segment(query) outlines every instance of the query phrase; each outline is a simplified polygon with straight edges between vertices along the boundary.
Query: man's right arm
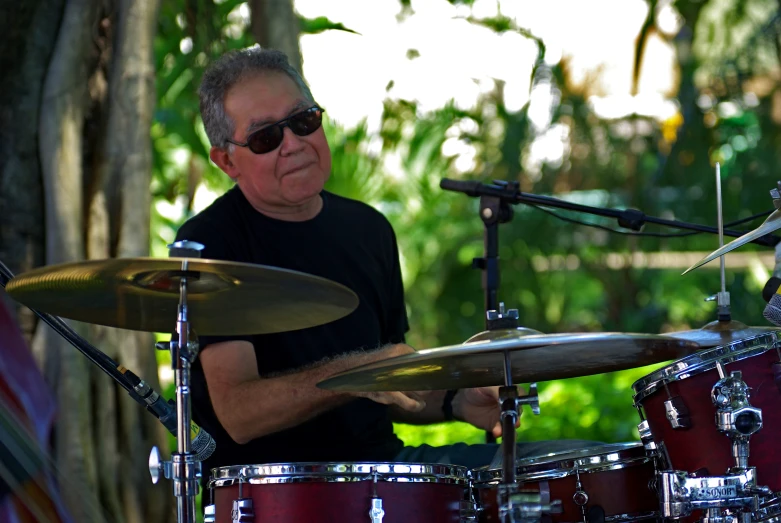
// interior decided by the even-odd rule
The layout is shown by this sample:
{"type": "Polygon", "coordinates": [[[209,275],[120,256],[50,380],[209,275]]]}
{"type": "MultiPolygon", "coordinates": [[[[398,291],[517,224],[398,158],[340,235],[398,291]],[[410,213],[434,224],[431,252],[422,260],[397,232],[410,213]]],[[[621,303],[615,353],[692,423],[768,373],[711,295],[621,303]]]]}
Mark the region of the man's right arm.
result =
{"type": "Polygon", "coordinates": [[[258,377],[256,357],[251,343],[244,341],[229,341],[214,344],[202,351],[199,357],[203,368],[212,405],[218,419],[232,439],[241,445],[253,439],[295,426],[324,412],[358,397],[365,397],[380,403],[397,406],[413,412],[422,410],[426,403],[412,393],[390,392],[370,392],[350,393],[330,391],[317,388],[317,383],[337,373],[365,364],[409,353],[413,349],[403,344],[389,346],[372,352],[350,354],[298,372],[276,377],[262,378],[258,377]]]}

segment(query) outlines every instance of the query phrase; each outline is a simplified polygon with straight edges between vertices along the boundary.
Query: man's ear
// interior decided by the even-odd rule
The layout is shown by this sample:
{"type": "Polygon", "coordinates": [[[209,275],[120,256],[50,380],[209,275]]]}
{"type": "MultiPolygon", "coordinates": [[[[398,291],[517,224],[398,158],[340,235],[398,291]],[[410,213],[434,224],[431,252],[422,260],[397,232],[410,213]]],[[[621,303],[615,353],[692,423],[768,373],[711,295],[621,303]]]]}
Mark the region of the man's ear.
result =
{"type": "Polygon", "coordinates": [[[239,172],[230,155],[227,148],[223,148],[212,146],[209,155],[211,160],[232,179],[235,181],[239,177],[239,172]]]}

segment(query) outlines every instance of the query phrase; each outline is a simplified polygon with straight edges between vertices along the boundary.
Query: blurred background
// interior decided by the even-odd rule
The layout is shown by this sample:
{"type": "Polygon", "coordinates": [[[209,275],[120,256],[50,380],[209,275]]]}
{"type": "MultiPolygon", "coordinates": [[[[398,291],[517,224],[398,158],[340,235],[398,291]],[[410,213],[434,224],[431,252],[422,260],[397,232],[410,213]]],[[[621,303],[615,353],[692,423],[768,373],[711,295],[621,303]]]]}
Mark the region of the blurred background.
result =
{"type": "MultiPolygon", "coordinates": [[[[773,208],[768,191],[776,186],[781,147],[781,3],[770,0],[337,0],[170,0],[154,1],[36,0],[20,5],[2,0],[0,10],[16,18],[1,56],[8,74],[0,149],[4,224],[0,234],[0,256],[15,272],[56,262],[112,256],[164,256],[177,228],[233,184],[208,158],[209,145],[198,114],[197,89],[205,65],[227,50],[259,44],[284,50],[298,64],[327,117],[326,130],[334,157],[328,190],[372,204],[390,219],[398,235],[411,329],[407,342],[419,349],[460,343],[485,328],[481,273],[470,265],[484,250],[478,199],[438,189],[441,178],[517,182],[522,191],[597,207],[638,210],[652,216],[714,226],[717,218],[715,163],[721,166],[724,221],[737,230],[753,230],[773,208]]],[[[716,319],[716,305],[704,300],[721,289],[717,261],[682,277],[683,270],[718,246],[718,236],[650,225],[635,233],[606,218],[518,204],[511,222],[500,226],[500,301],[519,312],[520,325],[544,332],[614,332],[661,333],[698,328],[716,319]]],[[[147,487],[144,460],[153,441],[166,443],[164,431],[70,348],[47,335],[28,311],[6,299],[63,409],[53,446],[57,466],[95,486],[93,504],[113,521],[155,520],[149,510],[165,512],[169,486],[147,487]],[[153,500],[130,511],[126,500],[153,500]]],[[[573,438],[613,442],[637,440],[638,415],[632,405],[632,383],[661,365],[614,373],[540,383],[541,415],[523,414],[518,440],[573,438]]],[[[733,318],[749,325],[764,325],[761,291],[773,267],[773,249],[748,245],[726,256],[726,285],[731,294],[733,318]]],[[[169,355],[153,349],[151,336],[91,326],[77,326],[94,344],[174,397],[169,355]]],[[[484,441],[485,434],[462,423],[421,426],[396,425],[397,434],[409,445],[484,441]]]]}

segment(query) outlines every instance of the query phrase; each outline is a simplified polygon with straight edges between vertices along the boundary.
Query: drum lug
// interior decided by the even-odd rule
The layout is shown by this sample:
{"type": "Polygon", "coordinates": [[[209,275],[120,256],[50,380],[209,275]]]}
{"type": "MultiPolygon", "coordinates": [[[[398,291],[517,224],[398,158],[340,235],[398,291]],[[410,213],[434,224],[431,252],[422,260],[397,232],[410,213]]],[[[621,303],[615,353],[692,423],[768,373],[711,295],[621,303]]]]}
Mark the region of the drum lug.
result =
{"type": "Polygon", "coordinates": [[[673,429],[686,429],[691,428],[691,419],[689,415],[689,411],[683,400],[680,396],[673,396],[664,402],[666,417],[670,423],[673,429]]]}
{"type": "Polygon", "coordinates": [[[648,451],[652,453],[657,450],[657,446],[653,439],[651,431],[649,424],[647,420],[643,420],[642,422],[638,424],[638,430],[640,437],[642,443],[646,451],[648,451]]]}
{"type": "Polygon", "coordinates": [[[216,523],[216,509],[215,505],[211,504],[204,507],[204,518],[203,523],[216,523]]]}
{"type": "Polygon", "coordinates": [[[382,504],[382,498],[371,498],[371,508],[369,514],[371,519],[371,523],[382,523],[383,518],[385,514],[382,504]]]}
{"type": "Polygon", "coordinates": [[[233,501],[232,510],[232,523],[238,523],[253,522],[255,517],[253,501],[251,498],[241,498],[233,501]]]}
{"type": "Polygon", "coordinates": [[[383,509],[382,500],[378,494],[378,483],[379,475],[376,467],[371,467],[372,487],[371,510],[370,508],[369,515],[372,523],[381,523],[385,513],[383,509]]]}

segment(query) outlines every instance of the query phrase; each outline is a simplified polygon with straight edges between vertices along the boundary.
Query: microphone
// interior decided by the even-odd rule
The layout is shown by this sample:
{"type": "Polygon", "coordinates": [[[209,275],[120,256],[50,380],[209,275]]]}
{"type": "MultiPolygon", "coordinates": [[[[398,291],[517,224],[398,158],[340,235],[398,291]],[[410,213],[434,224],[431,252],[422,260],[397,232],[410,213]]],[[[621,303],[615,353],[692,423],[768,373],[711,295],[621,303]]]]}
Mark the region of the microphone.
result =
{"type": "MultiPolygon", "coordinates": [[[[174,437],[178,437],[178,429],[175,411],[177,407],[172,399],[167,401],[146,383],[133,373],[120,365],[117,369],[123,374],[134,390],[146,404],[145,406],[169,431],[174,437]]],[[[216,448],[216,443],[210,434],[195,423],[191,421],[190,434],[192,440],[191,449],[197,461],[203,461],[210,457],[216,448]]]]}
{"type": "Polygon", "coordinates": [[[440,189],[464,193],[475,198],[481,194],[478,189],[483,183],[476,181],[462,181],[443,178],[440,182],[440,189]]]}
{"type": "Polygon", "coordinates": [[[781,326],[781,294],[778,293],[781,289],[781,242],[775,246],[775,264],[773,272],[770,278],[763,289],[762,295],[766,302],[768,302],[763,312],[763,316],[771,323],[776,326],[781,326]]]}

